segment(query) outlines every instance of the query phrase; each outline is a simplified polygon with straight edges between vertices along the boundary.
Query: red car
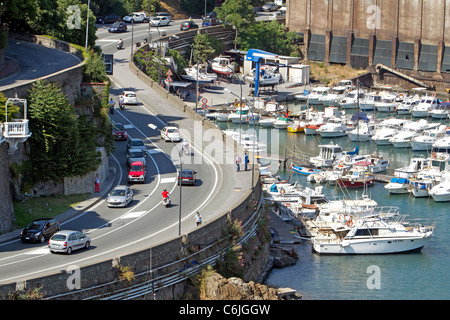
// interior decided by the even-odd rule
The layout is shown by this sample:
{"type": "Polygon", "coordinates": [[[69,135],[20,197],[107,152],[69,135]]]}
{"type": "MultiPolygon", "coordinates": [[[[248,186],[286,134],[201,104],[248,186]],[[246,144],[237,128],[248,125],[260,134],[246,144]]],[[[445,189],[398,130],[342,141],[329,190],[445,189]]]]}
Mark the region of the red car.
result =
{"type": "Polygon", "coordinates": [[[144,163],[141,161],[136,161],[131,164],[130,169],[128,175],[128,182],[144,182],[145,180],[146,171],[144,163]]]}
{"type": "Polygon", "coordinates": [[[127,131],[123,125],[123,124],[118,123],[114,123],[113,125],[112,123],[112,134],[114,135],[114,139],[117,140],[127,140],[127,131]]]}

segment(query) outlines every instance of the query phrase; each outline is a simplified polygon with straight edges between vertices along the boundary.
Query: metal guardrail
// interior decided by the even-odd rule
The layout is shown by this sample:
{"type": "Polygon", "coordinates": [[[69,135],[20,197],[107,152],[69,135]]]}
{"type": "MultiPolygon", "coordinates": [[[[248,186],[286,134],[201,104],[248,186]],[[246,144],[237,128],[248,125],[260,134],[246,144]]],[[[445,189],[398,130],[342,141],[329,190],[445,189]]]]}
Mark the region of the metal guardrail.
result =
{"type": "MultiPolygon", "coordinates": [[[[252,216],[242,225],[247,231],[233,244],[204,259],[199,262],[195,259],[203,253],[225,242],[228,239],[221,239],[200,250],[193,254],[163,266],[145,271],[138,274],[134,275],[135,279],[142,278],[142,282],[113,292],[107,292],[90,296],[83,300],[130,300],[152,294],[155,297],[156,292],[163,289],[184,281],[201,272],[207,265],[215,266],[217,259],[223,257],[227,249],[238,244],[243,244],[255,235],[262,212],[261,207],[265,197],[261,194],[258,205],[252,216]],[[186,264],[185,268],[156,277],[154,277],[155,274],[171,268],[178,264],[186,264]],[[190,264],[186,265],[190,260],[190,264]]],[[[105,289],[115,284],[119,284],[120,280],[116,280],[111,282],[71,292],[48,297],[44,298],[47,300],[58,299],[62,299],[91,291],[105,289]]]]}

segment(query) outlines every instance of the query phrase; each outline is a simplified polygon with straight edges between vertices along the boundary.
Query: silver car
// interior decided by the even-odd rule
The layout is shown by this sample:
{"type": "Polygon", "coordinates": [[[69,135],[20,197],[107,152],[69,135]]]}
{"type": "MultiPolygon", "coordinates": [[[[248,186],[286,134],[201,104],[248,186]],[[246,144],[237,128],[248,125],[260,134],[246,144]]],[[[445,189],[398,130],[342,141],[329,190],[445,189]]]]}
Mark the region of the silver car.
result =
{"type": "Polygon", "coordinates": [[[118,187],[114,188],[110,194],[109,193],[106,201],[107,201],[108,208],[109,207],[125,207],[133,200],[134,196],[134,194],[131,188],[127,186],[116,186],[118,187]]]}
{"type": "Polygon", "coordinates": [[[145,166],[146,164],[146,153],[139,149],[129,149],[127,152],[127,162],[128,166],[131,166],[132,163],[138,161],[140,161],[144,163],[145,166]]]}
{"type": "Polygon", "coordinates": [[[79,231],[67,230],[63,230],[54,234],[50,239],[48,245],[51,253],[60,252],[71,254],[73,250],[85,248],[86,249],[90,247],[91,240],[88,236],[83,233],[79,231]]]}

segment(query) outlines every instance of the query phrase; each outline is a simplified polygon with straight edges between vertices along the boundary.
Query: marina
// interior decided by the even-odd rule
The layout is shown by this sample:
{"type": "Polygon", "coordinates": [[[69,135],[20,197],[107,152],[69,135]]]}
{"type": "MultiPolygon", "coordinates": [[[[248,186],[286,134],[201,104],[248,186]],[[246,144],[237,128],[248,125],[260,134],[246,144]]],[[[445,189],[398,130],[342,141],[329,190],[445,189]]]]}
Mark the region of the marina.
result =
{"type": "MultiPolygon", "coordinates": [[[[300,257],[296,265],[285,270],[274,270],[266,281],[269,285],[293,287],[303,294],[304,299],[398,299],[449,299],[449,283],[442,283],[439,279],[448,278],[444,270],[450,261],[450,251],[447,244],[450,239],[446,231],[450,222],[447,217],[449,205],[445,191],[449,182],[444,178],[441,183],[434,183],[436,198],[444,202],[433,200],[431,189],[426,197],[414,197],[412,183],[420,170],[432,166],[433,155],[431,151],[413,151],[411,147],[396,148],[391,144],[379,145],[370,139],[366,141],[354,141],[348,136],[329,138],[306,134],[304,130],[295,131],[254,124],[234,124],[230,122],[215,122],[220,129],[256,133],[256,141],[265,145],[259,161],[264,166],[269,165],[272,169],[271,176],[277,175],[286,184],[283,196],[278,192],[269,195],[275,203],[279,203],[285,212],[301,212],[300,216],[313,217],[320,205],[325,210],[348,210],[355,217],[356,208],[361,208],[361,202],[367,206],[366,215],[380,209],[384,216],[388,207],[393,214],[393,221],[383,222],[383,219],[358,221],[353,218],[353,229],[346,227],[349,236],[345,243],[330,234],[312,242],[310,235],[300,232],[295,237],[300,244],[296,247],[300,257]],[[373,154],[389,163],[385,170],[370,173],[374,176],[374,181],[369,188],[345,188],[337,183],[338,177],[344,171],[339,169],[340,159],[325,171],[323,166],[308,166],[310,157],[319,157],[321,145],[336,145],[343,152],[360,161],[373,154]],[[356,226],[371,225],[380,224],[377,230],[396,230],[395,235],[403,233],[414,236],[407,241],[417,243],[417,247],[396,248],[394,255],[388,251],[378,254],[362,250],[357,253],[329,255],[322,253],[319,245],[329,243],[328,251],[337,246],[357,250],[349,239],[357,235],[356,226]],[[383,269],[382,283],[384,290],[371,290],[366,287],[367,269],[369,265],[376,265],[383,269]],[[386,188],[393,178],[402,179],[404,192],[392,192],[386,188]],[[311,178],[325,172],[330,177],[318,183],[311,178]],[[342,204],[344,199],[353,203],[342,204]],[[427,220],[423,225],[418,220],[427,220]],[[348,275],[354,276],[350,281],[348,275]]],[[[374,130],[388,125],[400,128],[409,121],[417,122],[421,119],[387,112],[379,112],[375,110],[368,114],[370,118],[378,119],[374,130]]],[[[298,115],[309,107],[303,101],[287,101],[286,108],[293,114],[298,115]]],[[[298,225],[298,219],[277,212],[279,216],[294,226],[298,225]]],[[[448,126],[448,120],[428,118],[426,123],[448,126]]],[[[326,106],[314,105],[314,111],[325,113],[326,106]]],[[[365,245],[386,248],[387,243],[373,243],[365,245]]],[[[356,110],[346,109],[344,113],[349,116],[356,110]]],[[[370,231],[358,231],[365,234],[370,231]]]]}

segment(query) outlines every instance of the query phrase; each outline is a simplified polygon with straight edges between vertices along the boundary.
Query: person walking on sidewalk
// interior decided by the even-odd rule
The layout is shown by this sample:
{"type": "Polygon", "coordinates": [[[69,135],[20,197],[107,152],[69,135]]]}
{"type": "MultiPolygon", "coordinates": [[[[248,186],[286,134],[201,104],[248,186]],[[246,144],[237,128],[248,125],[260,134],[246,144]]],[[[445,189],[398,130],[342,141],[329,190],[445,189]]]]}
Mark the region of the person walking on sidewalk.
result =
{"type": "Polygon", "coordinates": [[[98,172],[95,177],[95,192],[98,193],[99,193],[100,180],[98,172]]]}
{"type": "Polygon", "coordinates": [[[247,167],[249,162],[249,158],[247,153],[245,153],[244,160],[244,169],[246,172],[248,168],[247,167]]]}
{"type": "Polygon", "coordinates": [[[201,225],[202,221],[202,218],[199,212],[200,211],[197,211],[195,217],[196,224],[197,226],[201,225]]]}
{"type": "Polygon", "coordinates": [[[242,160],[241,159],[239,155],[237,155],[236,160],[236,171],[239,172],[240,170],[240,164],[242,160]]]}

